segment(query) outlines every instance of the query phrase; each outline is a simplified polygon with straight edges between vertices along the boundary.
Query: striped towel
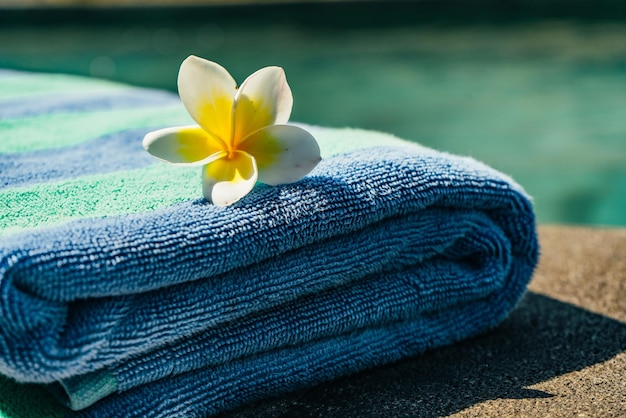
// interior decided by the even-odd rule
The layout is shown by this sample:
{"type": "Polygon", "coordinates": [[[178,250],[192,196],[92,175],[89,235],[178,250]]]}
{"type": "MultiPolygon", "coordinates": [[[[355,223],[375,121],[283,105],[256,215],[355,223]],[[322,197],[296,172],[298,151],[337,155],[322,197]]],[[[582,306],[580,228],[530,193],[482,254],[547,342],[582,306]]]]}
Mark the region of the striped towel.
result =
{"type": "Polygon", "coordinates": [[[142,149],[141,140],[150,129],[193,123],[174,94],[76,77],[4,71],[0,73],[0,373],[14,381],[41,384],[75,411],[71,416],[100,417],[187,417],[211,415],[263,397],[291,391],[453,343],[496,326],[509,313],[524,292],[536,263],[538,252],[532,207],[522,188],[506,176],[474,160],[435,151],[382,133],[361,130],[306,127],[318,140],[324,159],[312,173],[297,183],[275,187],[258,184],[248,196],[229,207],[215,207],[202,199],[199,168],[182,168],[160,163],[142,149]]]}

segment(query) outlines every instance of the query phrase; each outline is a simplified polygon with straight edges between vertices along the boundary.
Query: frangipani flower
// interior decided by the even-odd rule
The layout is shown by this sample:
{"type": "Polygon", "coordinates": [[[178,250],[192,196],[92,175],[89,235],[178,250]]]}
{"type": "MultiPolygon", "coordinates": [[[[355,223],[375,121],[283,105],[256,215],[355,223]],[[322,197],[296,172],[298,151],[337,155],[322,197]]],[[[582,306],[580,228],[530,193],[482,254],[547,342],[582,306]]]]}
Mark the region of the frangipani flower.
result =
{"type": "Polygon", "coordinates": [[[302,128],[286,124],[290,116],[293,100],[283,69],[279,67],[267,67],[259,70],[248,77],[239,88],[230,74],[219,64],[191,55],[181,65],[178,77],[178,86],[180,98],[197,125],[166,128],[148,133],[143,140],[143,146],[150,154],[169,163],[190,166],[202,166],[202,187],[204,197],[215,205],[224,206],[236,202],[250,192],[257,181],[272,185],[291,183],[299,180],[311,171],[321,159],[319,146],[313,136],[302,128]]]}

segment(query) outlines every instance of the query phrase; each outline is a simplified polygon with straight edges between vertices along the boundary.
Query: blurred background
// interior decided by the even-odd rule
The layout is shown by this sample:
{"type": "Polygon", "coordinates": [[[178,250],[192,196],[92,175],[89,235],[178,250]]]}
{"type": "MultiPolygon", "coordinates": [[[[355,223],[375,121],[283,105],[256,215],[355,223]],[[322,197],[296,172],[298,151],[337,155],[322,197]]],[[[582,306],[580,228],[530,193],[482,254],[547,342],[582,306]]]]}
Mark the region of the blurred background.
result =
{"type": "Polygon", "coordinates": [[[441,150],[473,156],[514,177],[534,198],[539,222],[555,223],[626,226],[626,2],[605,0],[587,1],[529,0],[507,1],[238,1],[198,0],[192,1],[0,0],[0,68],[77,74],[176,91],[176,73],[182,60],[191,53],[223,64],[239,82],[255,70],[268,65],[284,66],[294,95],[293,121],[339,127],[350,126],[384,131],[441,150]]]}

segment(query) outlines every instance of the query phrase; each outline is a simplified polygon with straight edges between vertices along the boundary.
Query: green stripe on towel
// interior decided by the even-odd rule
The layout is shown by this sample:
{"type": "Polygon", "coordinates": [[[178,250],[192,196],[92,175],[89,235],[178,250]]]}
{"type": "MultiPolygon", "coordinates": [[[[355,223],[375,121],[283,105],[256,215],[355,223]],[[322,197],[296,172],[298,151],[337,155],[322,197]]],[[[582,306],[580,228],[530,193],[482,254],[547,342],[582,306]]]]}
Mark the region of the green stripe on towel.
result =
{"type": "Polygon", "coordinates": [[[97,137],[125,129],[167,125],[182,125],[193,123],[182,105],[167,106],[167,107],[113,110],[79,113],[63,113],[0,121],[0,128],[3,138],[20,138],[20,141],[10,140],[0,140],[0,153],[8,153],[25,152],[67,146],[91,140],[97,137]],[[53,145],[48,138],[52,136],[56,138],[53,145]]]}
{"type": "Polygon", "coordinates": [[[15,72],[8,72],[3,75],[3,82],[0,86],[0,97],[4,100],[29,97],[30,95],[34,100],[37,96],[55,93],[63,93],[80,92],[87,89],[91,92],[103,91],[104,92],[109,92],[113,90],[130,90],[129,86],[109,81],[92,79],[62,74],[49,74],[44,77],[40,74],[34,74],[15,72]]]}

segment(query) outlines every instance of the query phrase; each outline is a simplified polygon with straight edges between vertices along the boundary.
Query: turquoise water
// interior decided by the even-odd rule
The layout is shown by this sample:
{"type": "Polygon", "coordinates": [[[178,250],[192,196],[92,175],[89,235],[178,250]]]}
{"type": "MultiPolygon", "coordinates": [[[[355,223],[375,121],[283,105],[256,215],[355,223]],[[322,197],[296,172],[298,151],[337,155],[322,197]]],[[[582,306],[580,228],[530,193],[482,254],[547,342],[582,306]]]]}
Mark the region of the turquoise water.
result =
{"type": "Polygon", "coordinates": [[[82,74],[174,90],[177,68],[186,55],[195,54],[220,62],[239,80],[266,64],[284,66],[295,98],[292,120],[334,126],[352,126],[385,131],[438,149],[473,156],[513,176],[534,198],[539,222],[626,226],[626,22],[606,22],[545,20],[494,22],[435,23],[427,19],[390,21],[380,24],[322,24],[284,15],[241,18],[236,14],[214,16],[207,12],[201,19],[178,15],[147,20],[138,17],[78,24],[34,24],[16,21],[0,27],[0,67],[82,74]]]}

